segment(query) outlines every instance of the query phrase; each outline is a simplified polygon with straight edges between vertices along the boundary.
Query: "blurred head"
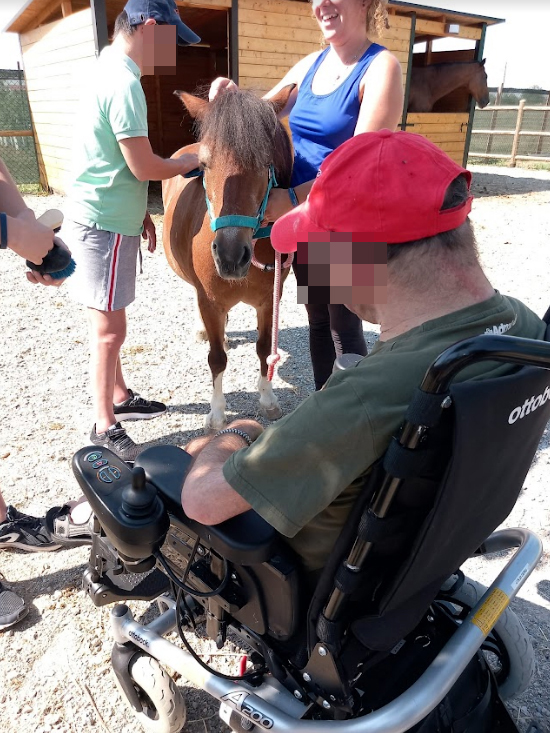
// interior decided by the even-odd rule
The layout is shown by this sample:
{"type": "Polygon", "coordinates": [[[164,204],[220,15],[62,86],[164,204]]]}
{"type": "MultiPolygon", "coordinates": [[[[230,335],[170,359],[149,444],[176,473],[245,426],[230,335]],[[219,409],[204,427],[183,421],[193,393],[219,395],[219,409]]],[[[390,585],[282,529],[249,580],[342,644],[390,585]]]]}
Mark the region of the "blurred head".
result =
{"type": "Polygon", "coordinates": [[[453,161],[440,149],[420,135],[385,130],[356,136],[339,147],[325,161],[306,201],[277,221],[272,229],[271,240],[275,250],[282,252],[297,251],[298,267],[318,264],[319,254],[326,249],[330,254],[330,265],[337,264],[335,272],[340,287],[350,286],[350,297],[324,302],[344,302],[366,319],[355,307],[359,305],[374,306],[385,303],[386,288],[399,286],[397,292],[439,293],[449,286],[448,274],[460,281],[461,271],[479,267],[475,239],[468,219],[472,198],[469,193],[471,174],[453,161]],[[349,262],[333,262],[332,251],[341,254],[349,250],[349,262]]]}
{"type": "Polygon", "coordinates": [[[312,0],[312,7],[313,13],[322,31],[326,41],[330,43],[347,32],[355,32],[359,29],[365,29],[368,36],[382,36],[384,31],[388,26],[387,7],[387,0],[312,0]]]}

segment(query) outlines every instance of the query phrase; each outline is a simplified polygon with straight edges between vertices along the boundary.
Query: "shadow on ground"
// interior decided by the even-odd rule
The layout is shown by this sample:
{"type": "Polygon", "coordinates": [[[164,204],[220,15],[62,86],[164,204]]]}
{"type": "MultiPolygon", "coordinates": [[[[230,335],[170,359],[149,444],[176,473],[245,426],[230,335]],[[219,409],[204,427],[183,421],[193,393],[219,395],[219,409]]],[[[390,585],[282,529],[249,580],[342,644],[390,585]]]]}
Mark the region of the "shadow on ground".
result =
{"type": "Polygon", "coordinates": [[[550,191],[550,178],[541,178],[519,177],[513,176],[506,173],[484,173],[473,171],[472,193],[476,197],[509,196],[510,195],[524,195],[529,193],[550,191]]]}

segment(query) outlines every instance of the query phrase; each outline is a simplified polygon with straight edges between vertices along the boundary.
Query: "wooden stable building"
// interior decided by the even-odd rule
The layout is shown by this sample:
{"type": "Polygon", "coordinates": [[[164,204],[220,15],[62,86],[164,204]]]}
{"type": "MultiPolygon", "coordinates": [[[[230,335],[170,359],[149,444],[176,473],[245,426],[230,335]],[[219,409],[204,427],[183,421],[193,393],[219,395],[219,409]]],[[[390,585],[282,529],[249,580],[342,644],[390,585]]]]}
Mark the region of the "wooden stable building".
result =
{"type": "MultiPolygon", "coordinates": [[[[178,48],[176,73],[143,77],[142,81],[148,103],[149,135],[154,151],[165,158],[193,139],[191,120],[185,115],[181,103],[172,93],[176,89],[193,92],[217,76],[231,76],[242,87],[264,92],[271,88],[299,58],[322,47],[323,41],[308,0],[176,0],[183,21],[202,38],[197,46],[178,48]]],[[[21,7],[4,30],[19,33],[43,185],[64,193],[70,180],[73,126],[80,96],[85,90],[85,78],[92,62],[111,37],[115,19],[124,6],[126,0],[19,0],[21,7]]],[[[406,110],[411,67],[444,61],[482,60],[486,27],[501,20],[389,0],[390,27],[379,41],[395,54],[402,64],[406,110]],[[465,39],[472,48],[451,52],[433,52],[433,40],[446,37],[465,39]],[[425,42],[425,51],[414,54],[414,45],[425,42]]],[[[463,90],[441,99],[434,112],[404,115],[401,127],[427,136],[461,164],[466,162],[473,119],[474,103],[463,90]]]]}

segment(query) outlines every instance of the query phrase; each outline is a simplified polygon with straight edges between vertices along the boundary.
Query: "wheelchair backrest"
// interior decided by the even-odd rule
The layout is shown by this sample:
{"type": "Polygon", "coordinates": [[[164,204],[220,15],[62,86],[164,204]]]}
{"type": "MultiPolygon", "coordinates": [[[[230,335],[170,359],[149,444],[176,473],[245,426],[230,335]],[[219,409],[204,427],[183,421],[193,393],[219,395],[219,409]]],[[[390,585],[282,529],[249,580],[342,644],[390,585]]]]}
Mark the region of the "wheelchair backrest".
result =
{"type": "MultiPolygon", "coordinates": [[[[485,344],[480,339],[490,338],[495,346],[503,345],[493,360],[520,363],[537,363],[546,368],[523,366],[508,375],[490,379],[476,379],[450,385],[449,389],[435,394],[419,393],[420,406],[411,405],[407,414],[418,424],[434,423],[414,451],[394,444],[385,457],[384,467],[401,480],[392,508],[382,521],[374,522],[372,507],[355,515],[353,533],[366,537],[373,549],[362,570],[363,580],[350,585],[347,613],[354,634],[364,646],[374,650],[389,650],[416,625],[446,579],[482,545],[484,541],[509,514],[517,499],[550,415],[550,344],[510,337],[483,337],[468,341],[485,344]],[[523,353],[521,358],[504,358],[501,351],[518,344],[523,353]],[[530,345],[538,351],[537,359],[530,359],[530,345]],[[442,455],[444,465],[437,465],[442,455]]],[[[379,463],[366,490],[369,496],[379,497],[380,487],[391,478],[379,463]]],[[[342,564],[336,575],[336,586],[346,589],[346,568],[342,564]]],[[[323,624],[317,623],[317,631],[323,633],[323,624]]]]}

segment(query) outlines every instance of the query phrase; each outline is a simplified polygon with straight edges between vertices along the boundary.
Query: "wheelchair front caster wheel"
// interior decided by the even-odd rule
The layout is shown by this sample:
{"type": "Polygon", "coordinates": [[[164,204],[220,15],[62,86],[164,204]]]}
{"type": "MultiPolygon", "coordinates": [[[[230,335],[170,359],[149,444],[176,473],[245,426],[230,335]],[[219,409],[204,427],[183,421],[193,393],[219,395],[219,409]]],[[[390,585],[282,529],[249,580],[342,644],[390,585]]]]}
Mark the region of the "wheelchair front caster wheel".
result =
{"type": "MultiPolygon", "coordinates": [[[[143,708],[139,713],[134,710],[134,714],[145,730],[151,733],[180,733],[185,724],[187,714],[185,701],[181,692],[173,680],[155,659],[148,655],[140,653],[134,657],[130,664],[129,669],[133,684],[143,708]]],[[[122,695],[126,697],[120,685],[118,685],[122,695]]]]}

